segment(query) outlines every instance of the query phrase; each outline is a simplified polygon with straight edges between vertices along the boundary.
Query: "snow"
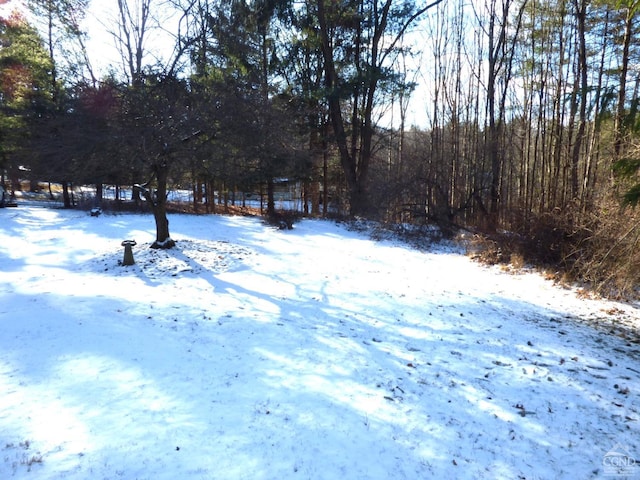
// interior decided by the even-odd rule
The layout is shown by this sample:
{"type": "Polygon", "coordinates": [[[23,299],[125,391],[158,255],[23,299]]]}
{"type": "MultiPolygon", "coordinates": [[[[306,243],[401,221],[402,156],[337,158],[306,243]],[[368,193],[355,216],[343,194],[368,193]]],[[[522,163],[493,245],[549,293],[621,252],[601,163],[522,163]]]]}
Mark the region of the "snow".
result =
{"type": "Polygon", "coordinates": [[[174,249],[150,250],[155,229],[151,215],[111,215],[20,206],[0,211],[0,478],[33,479],[467,479],[640,478],[640,374],[639,313],[632,305],[588,298],[575,289],[560,288],[531,271],[516,273],[475,263],[453,246],[442,244],[422,252],[394,240],[378,240],[329,221],[303,220],[292,230],[278,230],[250,217],[170,215],[174,249]],[[123,239],[135,239],[135,266],[121,267],[123,239]]]}

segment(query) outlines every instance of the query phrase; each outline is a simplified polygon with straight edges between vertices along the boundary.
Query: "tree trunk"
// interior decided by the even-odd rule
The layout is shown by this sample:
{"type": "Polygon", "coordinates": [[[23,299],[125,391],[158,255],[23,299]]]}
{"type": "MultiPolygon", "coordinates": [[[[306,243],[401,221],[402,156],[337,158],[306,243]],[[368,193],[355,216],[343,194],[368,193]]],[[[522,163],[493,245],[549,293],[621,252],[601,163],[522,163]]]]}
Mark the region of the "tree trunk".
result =
{"type": "Polygon", "coordinates": [[[103,195],[103,184],[101,183],[97,183],[96,186],[96,199],[95,197],[96,206],[100,206],[102,205],[103,195]]]}
{"type": "Polygon", "coordinates": [[[496,230],[498,223],[498,214],[500,198],[500,179],[502,167],[502,158],[498,149],[499,123],[496,110],[496,87],[499,70],[504,59],[499,57],[504,41],[506,25],[496,25],[497,20],[495,8],[496,4],[494,0],[491,5],[491,11],[489,27],[489,51],[487,93],[488,130],[487,135],[487,156],[491,166],[489,221],[489,230],[496,230]],[[497,26],[499,30],[498,39],[494,35],[497,26]]]}
{"type": "Polygon", "coordinates": [[[587,120],[586,115],[588,86],[587,67],[586,26],[586,19],[587,3],[583,0],[575,0],[576,15],[577,15],[579,49],[578,56],[578,68],[580,73],[579,78],[580,83],[579,88],[579,119],[578,128],[573,148],[571,164],[571,189],[572,199],[576,199],[580,198],[579,165],[585,134],[586,124],[587,120]]]}
{"type": "Polygon", "coordinates": [[[156,241],[151,246],[151,248],[162,249],[169,249],[175,246],[175,242],[170,238],[169,229],[169,221],[166,215],[166,208],[157,205],[153,210],[154,217],[156,225],[156,241]]]}
{"type": "Polygon", "coordinates": [[[275,211],[275,201],[274,186],[274,182],[271,177],[267,182],[267,216],[274,216],[276,212],[275,211]]]}
{"type": "Polygon", "coordinates": [[[371,153],[362,148],[359,160],[350,152],[348,137],[345,127],[340,96],[337,91],[339,79],[335,64],[334,51],[329,36],[330,27],[327,23],[324,0],[318,2],[318,18],[320,30],[321,45],[324,62],[325,76],[325,84],[329,93],[327,98],[330,117],[339,153],[341,165],[344,172],[349,194],[350,210],[351,215],[357,216],[366,214],[368,203],[367,193],[365,185],[366,179],[366,172],[371,153]],[[365,170],[358,171],[358,166],[365,170]]]}
{"type": "Polygon", "coordinates": [[[619,90],[617,102],[615,121],[614,144],[614,161],[618,160],[620,156],[626,132],[624,120],[624,116],[626,96],[626,87],[628,70],[629,70],[631,40],[633,36],[633,29],[636,10],[632,5],[627,5],[626,11],[625,26],[619,81],[619,90]]]}
{"type": "Polygon", "coordinates": [[[62,181],[63,194],[64,208],[71,208],[72,206],[71,202],[71,198],[69,190],[69,183],[65,181],[63,183],[62,181]]]}
{"type": "Polygon", "coordinates": [[[145,185],[135,185],[134,188],[142,195],[149,205],[153,213],[156,226],[156,239],[150,248],[159,249],[169,249],[175,246],[175,241],[171,240],[169,229],[169,221],[166,213],[167,191],[168,167],[167,162],[162,159],[154,167],[157,184],[157,189],[155,192],[151,190],[145,185]]]}
{"type": "Polygon", "coordinates": [[[322,168],[324,156],[322,141],[323,141],[321,127],[315,125],[313,121],[309,121],[311,128],[309,146],[311,154],[311,178],[305,191],[305,207],[307,208],[307,201],[311,202],[311,209],[310,213],[314,216],[320,215],[320,206],[321,202],[320,195],[320,179],[322,176],[322,168]]]}

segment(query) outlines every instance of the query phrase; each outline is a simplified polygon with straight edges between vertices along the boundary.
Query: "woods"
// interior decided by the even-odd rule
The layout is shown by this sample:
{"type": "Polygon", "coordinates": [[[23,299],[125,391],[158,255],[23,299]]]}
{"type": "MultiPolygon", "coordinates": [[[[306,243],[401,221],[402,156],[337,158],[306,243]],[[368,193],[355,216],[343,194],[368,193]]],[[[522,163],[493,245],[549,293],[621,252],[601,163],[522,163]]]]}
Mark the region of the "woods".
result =
{"type": "MultiPolygon", "coordinates": [[[[284,178],[303,184],[302,211],[314,215],[350,215],[397,223],[436,222],[450,229],[465,228],[484,234],[508,260],[510,253],[557,268],[607,294],[633,294],[638,283],[640,219],[632,208],[640,197],[637,176],[640,161],[639,83],[638,0],[486,0],[470,3],[457,0],[421,3],[373,0],[289,2],[285,0],[226,0],[118,1],[109,28],[122,60],[99,79],[81,22],[89,3],[50,0],[30,3],[47,21],[39,25],[17,12],[0,20],[0,170],[9,189],[17,189],[19,177],[71,185],[93,184],[146,185],[132,201],[150,203],[157,220],[165,217],[166,190],[182,185],[192,189],[194,209],[212,211],[244,192],[264,192],[268,213],[274,213],[274,181],[284,178]],[[169,17],[171,47],[159,58],[144,41],[169,17]],[[421,123],[407,123],[408,107],[420,113],[421,123]]],[[[160,246],[169,238],[168,224],[156,240],[160,246]]]]}

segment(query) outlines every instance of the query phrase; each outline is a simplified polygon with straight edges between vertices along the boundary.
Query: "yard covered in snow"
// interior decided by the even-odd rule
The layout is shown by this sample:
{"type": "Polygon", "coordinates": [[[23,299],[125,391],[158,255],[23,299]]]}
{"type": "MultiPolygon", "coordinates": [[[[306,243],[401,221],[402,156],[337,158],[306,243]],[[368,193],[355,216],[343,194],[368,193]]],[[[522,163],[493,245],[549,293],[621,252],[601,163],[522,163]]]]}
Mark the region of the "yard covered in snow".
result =
{"type": "Polygon", "coordinates": [[[176,248],[167,251],[149,250],[155,229],[151,215],[122,214],[90,217],[86,212],[23,207],[0,210],[0,478],[39,479],[467,479],[640,478],[640,345],[630,332],[640,329],[640,314],[634,306],[580,297],[575,290],[559,288],[532,271],[515,274],[475,263],[448,244],[421,251],[392,240],[374,241],[365,234],[328,221],[303,220],[291,231],[276,230],[250,217],[175,215],[169,217],[176,248]],[[122,239],[136,239],[135,266],[122,267],[122,239]]]}

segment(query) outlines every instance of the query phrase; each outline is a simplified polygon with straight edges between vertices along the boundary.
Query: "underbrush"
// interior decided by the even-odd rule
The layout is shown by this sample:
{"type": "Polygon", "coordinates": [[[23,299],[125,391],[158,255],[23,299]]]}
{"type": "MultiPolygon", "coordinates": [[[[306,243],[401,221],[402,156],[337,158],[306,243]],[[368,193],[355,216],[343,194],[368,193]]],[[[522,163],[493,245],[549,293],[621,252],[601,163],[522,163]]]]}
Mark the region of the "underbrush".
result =
{"type": "Polygon", "coordinates": [[[624,299],[640,299],[640,212],[632,209],[621,209],[618,205],[611,204],[602,206],[591,214],[591,227],[587,235],[574,245],[573,249],[569,272],[571,276],[586,283],[599,293],[608,297],[624,299]]]}
{"type": "Polygon", "coordinates": [[[621,208],[618,202],[608,198],[588,212],[578,212],[571,209],[559,210],[529,218],[527,222],[514,222],[514,231],[497,233],[489,235],[476,234],[466,238],[467,251],[475,258],[485,263],[507,265],[517,269],[527,265],[543,270],[548,277],[565,284],[579,284],[585,291],[608,298],[623,300],[640,300],[640,211],[621,208]]]}
{"type": "Polygon", "coordinates": [[[442,243],[451,239],[452,235],[447,235],[445,231],[440,227],[432,224],[423,224],[415,225],[411,224],[389,223],[368,220],[360,218],[354,219],[335,219],[345,222],[347,227],[351,230],[364,233],[372,239],[377,241],[388,240],[399,240],[417,249],[422,250],[429,249],[434,243],[442,243]]]}

